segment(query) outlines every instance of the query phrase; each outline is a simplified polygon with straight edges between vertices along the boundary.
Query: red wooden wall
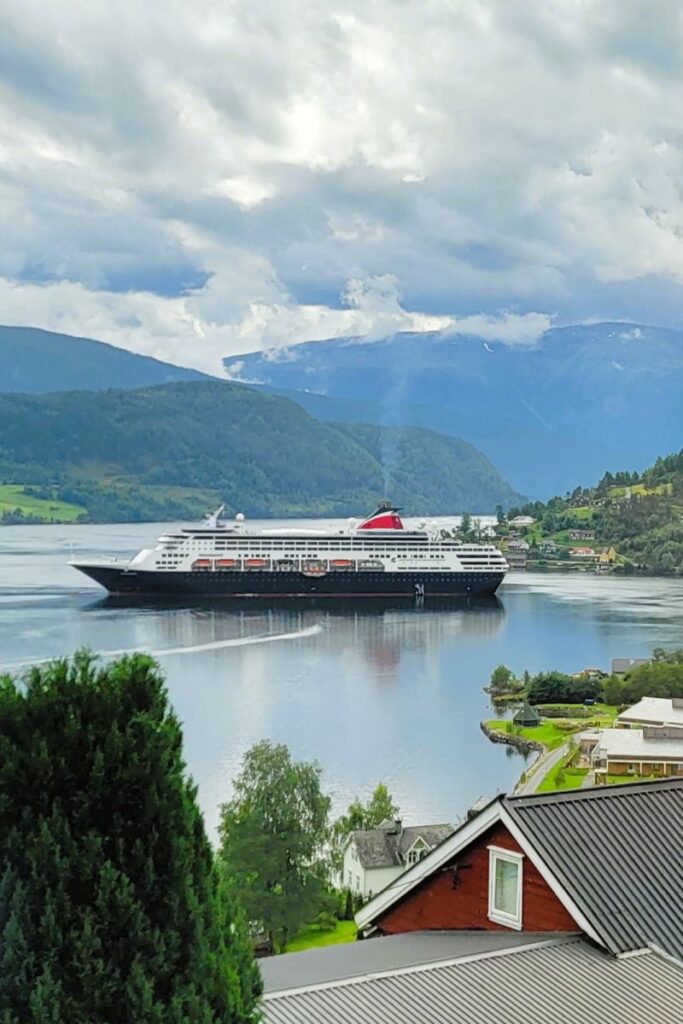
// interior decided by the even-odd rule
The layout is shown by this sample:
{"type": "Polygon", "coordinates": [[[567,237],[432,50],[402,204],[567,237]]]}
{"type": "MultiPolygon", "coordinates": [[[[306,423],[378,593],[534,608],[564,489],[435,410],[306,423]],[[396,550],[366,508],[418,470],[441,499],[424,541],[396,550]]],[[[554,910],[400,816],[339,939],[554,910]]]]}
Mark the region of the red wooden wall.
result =
{"type": "MultiPolygon", "coordinates": [[[[454,858],[447,867],[438,870],[385,913],[376,923],[382,934],[393,934],[416,930],[467,929],[509,930],[488,919],[489,852],[488,847],[492,845],[518,852],[523,852],[504,826],[498,823],[454,858]],[[454,888],[452,866],[458,862],[457,884],[454,888]]],[[[575,932],[579,930],[575,922],[526,855],[523,866],[522,930],[532,932],[575,932]]]]}

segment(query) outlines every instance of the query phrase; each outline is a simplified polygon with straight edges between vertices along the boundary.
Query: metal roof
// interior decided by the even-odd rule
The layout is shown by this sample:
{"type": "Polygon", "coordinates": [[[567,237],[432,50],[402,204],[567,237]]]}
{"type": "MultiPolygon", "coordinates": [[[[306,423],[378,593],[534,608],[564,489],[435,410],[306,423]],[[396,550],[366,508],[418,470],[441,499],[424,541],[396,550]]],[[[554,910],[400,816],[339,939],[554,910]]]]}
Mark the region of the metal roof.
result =
{"type": "Polygon", "coordinates": [[[600,942],[615,953],[638,949],[652,942],[673,955],[683,956],[683,780],[673,779],[533,796],[504,798],[502,804],[513,823],[590,924],[600,942]]]}
{"type": "Polygon", "coordinates": [[[267,957],[259,961],[266,993],[306,986],[443,960],[524,945],[549,936],[507,931],[424,931],[406,933],[267,957]]]}
{"type": "Polygon", "coordinates": [[[630,707],[617,716],[617,721],[633,721],[657,724],[683,724],[683,707],[675,706],[671,698],[644,697],[634,705],[630,707]]]}
{"type": "Polygon", "coordinates": [[[504,1019],[509,1024],[583,1024],[587,1021],[614,1024],[637,1020],[638,1024],[668,1024],[680,1020],[683,1003],[683,965],[657,953],[647,951],[624,958],[614,958],[579,939],[564,939],[538,943],[531,946],[414,967],[266,995],[264,1002],[265,1024],[415,1024],[498,1024],[504,1019]]]}

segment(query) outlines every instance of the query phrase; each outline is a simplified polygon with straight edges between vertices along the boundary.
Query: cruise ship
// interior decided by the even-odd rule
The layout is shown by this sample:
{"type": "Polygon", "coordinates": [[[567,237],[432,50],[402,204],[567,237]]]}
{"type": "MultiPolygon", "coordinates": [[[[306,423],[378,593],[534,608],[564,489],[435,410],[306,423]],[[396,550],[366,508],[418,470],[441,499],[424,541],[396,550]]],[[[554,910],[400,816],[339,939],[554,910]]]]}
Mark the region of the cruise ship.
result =
{"type": "Polygon", "coordinates": [[[153,548],[145,548],[130,560],[70,561],[71,565],[106,588],[111,594],[224,596],[231,597],[438,597],[494,594],[509,569],[504,557],[495,546],[459,542],[435,523],[421,522],[416,530],[405,527],[398,508],[384,501],[373,514],[362,521],[350,519],[344,528],[333,530],[293,529],[251,529],[241,513],[229,524],[222,520],[222,507],[197,527],[187,527],[163,534],[153,548]]]}

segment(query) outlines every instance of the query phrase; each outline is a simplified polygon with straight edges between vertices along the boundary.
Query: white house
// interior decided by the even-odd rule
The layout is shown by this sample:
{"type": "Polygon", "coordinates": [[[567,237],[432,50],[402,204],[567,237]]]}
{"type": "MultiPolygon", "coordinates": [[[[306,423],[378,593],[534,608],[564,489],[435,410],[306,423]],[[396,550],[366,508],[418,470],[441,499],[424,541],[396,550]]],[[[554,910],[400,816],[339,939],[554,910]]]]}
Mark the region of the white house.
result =
{"type": "Polygon", "coordinates": [[[344,850],[342,877],[342,885],[367,898],[383,889],[409,867],[416,863],[455,830],[452,824],[438,824],[403,827],[401,820],[386,820],[376,829],[355,831],[350,834],[344,850]]]}
{"type": "Polygon", "coordinates": [[[519,515],[508,521],[509,525],[515,527],[528,527],[534,524],[535,520],[534,518],[526,515],[519,515]]]}
{"type": "MultiPolygon", "coordinates": [[[[669,698],[643,697],[639,702],[618,715],[614,723],[617,728],[635,728],[643,726],[657,726],[674,725],[683,727],[683,698],[669,698]]],[[[646,659],[642,659],[643,663],[647,663],[646,659]]]]}

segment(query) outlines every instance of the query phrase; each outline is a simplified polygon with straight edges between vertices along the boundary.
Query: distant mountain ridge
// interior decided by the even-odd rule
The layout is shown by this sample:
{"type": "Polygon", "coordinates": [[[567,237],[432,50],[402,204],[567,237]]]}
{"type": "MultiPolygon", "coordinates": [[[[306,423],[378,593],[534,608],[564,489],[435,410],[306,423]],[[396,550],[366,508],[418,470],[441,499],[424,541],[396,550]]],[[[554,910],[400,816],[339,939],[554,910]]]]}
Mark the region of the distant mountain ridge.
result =
{"type": "Polygon", "coordinates": [[[211,380],[210,376],[199,371],[176,366],[150,357],[139,355],[103,342],[56,333],[29,327],[0,326],[0,392],[41,393],[66,390],[99,390],[107,388],[143,387],[185,380],[211,380]]]}
{"type": "Polygon", "coordinates": [[[618,322],[549,329],[537,346],[511,346],[443,333],[395,335],[379,341],[338,339],[300,344],[283,353],[255,353],[225,358],[226,367],[239,366],[239,378],[288,395],[322,419],[361,419],[377,423],[419,425],[464,438],[484,452],[518,490],[541,498],[573,488],[578,480],[594,482],[608,469],[643,468],[661,452],[679,447],[683,432],[683,332],[618,322]]]}
{"type": "Polygon", "coordinates": [[[63,392],[39,395],[0,393],[0,482],[30,485],[35,499],[58,499],[86,509],[90,518],[101,521],[182,518],[201,515],[212,504],[225,503],[230,511],[260,516],[362,515],[372,508],[389,487],[391,499],[405,506],[406,514],[486,513],[521,500],[482,454],[462,440],[419,429],[383,430],[373,425],[320,423],[289,399],[262,394],[243,385],[218,381],[192,381],[141,389],[63,392]]]}

